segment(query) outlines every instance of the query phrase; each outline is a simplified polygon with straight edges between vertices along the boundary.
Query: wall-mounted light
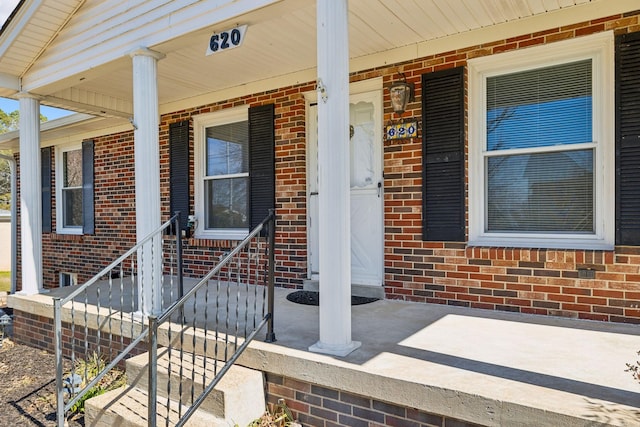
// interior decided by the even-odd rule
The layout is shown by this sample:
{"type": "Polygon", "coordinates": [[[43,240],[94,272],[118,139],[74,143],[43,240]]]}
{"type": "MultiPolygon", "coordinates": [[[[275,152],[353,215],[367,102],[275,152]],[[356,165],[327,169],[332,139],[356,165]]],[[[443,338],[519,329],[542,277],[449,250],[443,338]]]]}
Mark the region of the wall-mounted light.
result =
{"type": "Polygon", "coordinates": [[[414,92],[414,87],[412,83],[407,83],[404,74],[402,74],[402,81],[398,81],[393,83],[389,88],[390,97],[391,103],[393,110],[396,114],[401,115],[406,109],[409,102],[413,100],[414,92]]]}

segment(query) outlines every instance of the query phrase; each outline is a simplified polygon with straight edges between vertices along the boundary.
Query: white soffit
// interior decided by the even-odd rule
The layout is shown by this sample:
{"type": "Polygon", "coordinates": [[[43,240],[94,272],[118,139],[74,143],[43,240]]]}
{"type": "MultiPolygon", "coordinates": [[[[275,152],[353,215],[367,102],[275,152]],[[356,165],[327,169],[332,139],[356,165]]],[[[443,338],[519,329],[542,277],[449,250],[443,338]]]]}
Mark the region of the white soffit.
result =
{"type": "MultiPolygon", "coordinates": [[[[105,108],[126,113],[131,106],[132,68],[126,45],[131,43],[142,44],[166,54],[166,58],[158,62],[159,92],[162,112],[167,112],[191,106],[196,102],[204,103],[314,80],[316,60],[316,0],[261,1],[253,4],[265,6],[234,17],[230,8],[221,18],[213,12],[225,2],[211,0],[176,2],[165,0],[137,1],[133,7],[128,0],[105,1],[85,0],[83,5],[24,77],[22,81],[38,95],[51,96],[59,105],[68,99],[71,105],[96,103],[105,108]],[[248,24],[246,38],[240,48],[210,56],[205,55],[208,39],[214,33],[240,24],[248,24]],[[87,40],[94,31],[98,40],[87,40]],[[148,18],[143,23],[136,16],[148,18]],[[106,20],[103,13],[112,13],[106,20]],[[189,17],[195,20],[191,27],[189,17]]],[[[637,0],[419,0],[349,0],[351,71],[363,70],[496,40],[638,9],[637,0]]],[[[13,66],[12,58],[2,56],[0,60],[0,74],[13,66]]],[[[35,3],[57,4],[58,0],[27,0],[26,4],[35,3]]],[[[247,8],[248,0],[230,6],[247,8]]],[[[64,0],[68,7],[81,0],[64,0]]]]}

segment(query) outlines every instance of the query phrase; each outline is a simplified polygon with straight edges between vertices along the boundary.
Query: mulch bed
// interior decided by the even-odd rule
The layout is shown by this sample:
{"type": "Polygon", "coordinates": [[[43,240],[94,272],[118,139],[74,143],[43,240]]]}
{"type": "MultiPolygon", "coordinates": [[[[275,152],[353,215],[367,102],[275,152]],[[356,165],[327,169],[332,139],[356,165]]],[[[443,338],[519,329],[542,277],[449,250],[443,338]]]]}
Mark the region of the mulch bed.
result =
{"type": "MultiPolygon", "coordinates": [[[[0,348],[0,426],[56,426],[55,411],[56,407],[55,388],[55,358],[52,353],[12,342],[10,339],[5,339],[0,348]]],[[[71,427],[84,426],[84,416],[77,416],[69,419],[67,425],[71,427]]]]}

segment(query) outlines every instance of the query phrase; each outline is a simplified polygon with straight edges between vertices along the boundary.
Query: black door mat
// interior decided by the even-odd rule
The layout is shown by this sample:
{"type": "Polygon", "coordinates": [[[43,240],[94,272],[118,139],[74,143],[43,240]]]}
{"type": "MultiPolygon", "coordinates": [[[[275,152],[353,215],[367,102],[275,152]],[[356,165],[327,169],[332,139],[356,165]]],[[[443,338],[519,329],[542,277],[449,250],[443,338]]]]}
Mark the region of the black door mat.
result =
{"type": "MultiPolygon", "coordinates": [[[[307,305],[319,306],[319,291],[306,291],[302,290],[300,291],[295,291],[287,295],[287,300],[295,303],[307,305]]],[[[351,296],[351,305],[360,305],[370,303],[378,300],[378,298],[371,297],[351,296]]]]}

